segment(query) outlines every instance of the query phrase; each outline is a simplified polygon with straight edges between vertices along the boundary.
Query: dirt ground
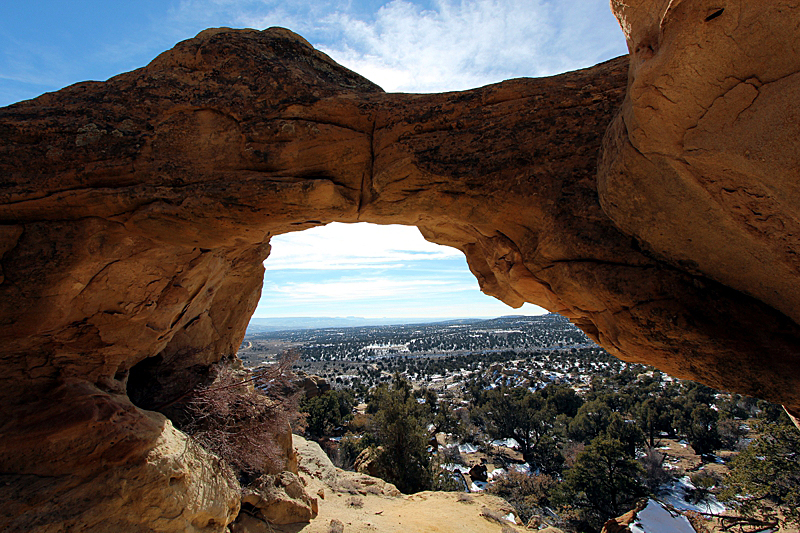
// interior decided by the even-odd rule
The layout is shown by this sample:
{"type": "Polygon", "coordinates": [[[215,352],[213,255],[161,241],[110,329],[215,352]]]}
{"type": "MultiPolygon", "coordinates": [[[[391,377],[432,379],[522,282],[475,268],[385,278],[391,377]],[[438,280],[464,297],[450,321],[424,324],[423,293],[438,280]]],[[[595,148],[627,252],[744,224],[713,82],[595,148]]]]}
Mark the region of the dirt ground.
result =
{"type": "Polygon", "coordinates": [[[343,527],[343,533],[507,533],[526,530],[523,525],[513,523],[506,519],[513,510],[505,500],[488,495],[451,492],[424,492],[411,495],[402,495],[391,485],[371,477],[335,468],[318,445],[294,436],[300,462],[300,474],[306,482],[306,493],[318,496],[319,514],[311,523],[271,527],[275,533],[333,533],[338,530],[337,520],[343,527]]]}

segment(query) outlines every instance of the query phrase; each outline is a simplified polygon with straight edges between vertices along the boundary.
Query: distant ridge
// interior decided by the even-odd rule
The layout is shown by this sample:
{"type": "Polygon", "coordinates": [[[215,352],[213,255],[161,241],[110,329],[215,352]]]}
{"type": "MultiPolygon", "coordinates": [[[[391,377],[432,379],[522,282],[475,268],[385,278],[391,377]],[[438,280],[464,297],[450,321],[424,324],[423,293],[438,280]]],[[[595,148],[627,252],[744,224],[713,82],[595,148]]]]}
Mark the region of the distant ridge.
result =
{"type": "Polygon", "coordinates": [[[533,316],[521,315],[507,315],[499,317],[449,318],[445,317],[428,318],[392,317],[375,318],[353,317],[286,317],[264,318],[252,318],[247,328],[247,333],[258,333],[288,330],[379,326],[414,324],[451,323],[472,323],[491,320],[532,319],[551,315],[537,315],[533,316]]]}

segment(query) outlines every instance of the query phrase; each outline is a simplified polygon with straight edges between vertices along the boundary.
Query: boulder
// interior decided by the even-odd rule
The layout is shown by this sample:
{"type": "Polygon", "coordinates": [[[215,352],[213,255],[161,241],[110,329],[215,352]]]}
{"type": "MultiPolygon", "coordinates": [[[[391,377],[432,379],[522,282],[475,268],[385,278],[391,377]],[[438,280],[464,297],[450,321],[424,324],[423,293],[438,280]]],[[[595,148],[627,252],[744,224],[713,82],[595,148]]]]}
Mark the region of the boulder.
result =
{"type": "MultiPolygon", "coordinates": [[[[296,451],[300,466],[300,471],[322,482],[327,486],[341,493],[360,494],[364,495],[371,494],[387,498],[395,498],[402,495],[394,485],[379,478],[355,472],[347,471],[335,467],[329,457],[316,442],[307,440],[299,436],[295,436],[296,451]]],[[[325,496],[320,496],[323,500],[325,496]]]]}
{"type": "Polygon", "coordinates": [[[0,531],[88,531],[103,533],[160,531],[173,532],[222,533],[240,511],[240,487],[231,471],[219,460],[174,428],[168,419],[157,413],[141,413],[122,395],[111,395],[78,381],[69,381],[4,425],[1,460],[7,468],[0,477],[0,531]]]}
{"type": "Polygon", "coordinates": [[[375,477],[379,477],[381,473],[380,468],[377,461],[378,455],[382,450],[382,446],[377,448],[370,446],[361,451],[354,461],[353,469],[357,472],[375,477]]]}
{"type": "Polygon", "coordinates": [[[298,380],[297,383],[298,388],[304,392],[306,398],[310,399],[319,396],[332,389],[329,383],[325,378],[315,375],[305,376],[298,380]]]}
{"type": "Polygon", "coordinates": [[[471,467],[469,471],[469,477],[474,481],[488,482],[488,475],[487,468],[485,464],[478,464],[471,467]]]}
{"type": "Polygon", "coordinates": [[[293,472],[285,471],[275,475],[262,475],[244,489],[242,498],[243,512],[240,517],[250,523],[249,518],[254,518],[269,524],[283,525],[304,522],[308,522],[318,514],[318,501],[307,494],[299,477],[293,472]]]}

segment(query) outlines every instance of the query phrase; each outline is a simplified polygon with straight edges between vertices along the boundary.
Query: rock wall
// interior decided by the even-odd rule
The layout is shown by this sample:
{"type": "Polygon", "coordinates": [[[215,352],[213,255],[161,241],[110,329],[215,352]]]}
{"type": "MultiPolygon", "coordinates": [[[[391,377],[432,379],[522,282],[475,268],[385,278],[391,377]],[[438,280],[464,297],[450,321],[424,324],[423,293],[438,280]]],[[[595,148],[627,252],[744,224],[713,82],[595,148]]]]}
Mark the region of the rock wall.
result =
{"type": "MultiPolygon", "coordinates": [[[[565,315],[614,354],[717,387],[769,399],[800,412],[800,340],[796,247],[798,148],[799,2],[723,2],[631,0],[612,4],[628,40],[631,56],[553,78],[513,80],[469,91],[430,95],[390,94],[340,66],[289,30],[207,30],[161,55],[144,68],[101,82],[86,82],[0,110],[0,408],[2,415],[0,454],[3,526],[27,522],[31,531],[65,529],[83,510],[72,503],[100,464],[144,480],[152,469],[146,459],[167,430],[148,413],[207,379],[213,363],[233,357],[258,299],[271,236],[336,221],[414,224],[428,240],[462,249],[483,291],[516,307],[526,300],[565,315]],[[39,510],[37,497],[64,511],[39,510]]],[[[223,504],[202,527],[225,528],[233,508],[223,504]]],[[[120,496],[98,505],[109,512],[126,500],[120,496]]],[[[120,529],[109,522],[92,522],[94,531],[120,529]]],[[[174,488],[160,495],[175,499],[174,488]]]]}

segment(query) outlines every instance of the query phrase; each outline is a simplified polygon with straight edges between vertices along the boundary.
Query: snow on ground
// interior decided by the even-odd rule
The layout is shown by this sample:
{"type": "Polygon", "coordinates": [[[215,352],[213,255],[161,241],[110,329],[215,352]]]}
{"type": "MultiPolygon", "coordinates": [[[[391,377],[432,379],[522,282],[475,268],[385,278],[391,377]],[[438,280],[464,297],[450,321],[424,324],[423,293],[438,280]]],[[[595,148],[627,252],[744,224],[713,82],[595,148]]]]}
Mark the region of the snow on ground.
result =
{"type": "Polygon", "coordinates": [[[504,476],[506,474],[506,470],[502,468],[497,468],[492,471],[487,473],[487,477],[490,482],[496,479],[497,478],[504,476]]]}
{"type": "Polygon", "coordinates": [[[478,448],[472,444],[469,443],[458,445],[458,449],[460,453],[476,453],[478,450],[478,448]]]}
{"type": "Polygon", "coordinates": [[[532,474],[531,473],[531,468],[529,464],[527,463],[524,463],[520,464],[515,464],[510,466],[511,470],[528,475],[532,474]]]}
{"type": "Polygon", "coordinates": [[[631,533],[696,533],[689,521],[684,515],[674,515],[667,510],[659,503],[651,499],[645,508],[638,513],[635,521],[629,525],[631,533]]]}
{"type": "Polygon", "coordinates": [[[511,438],[506,438],[508,439],[496,440],[492,441],[491,445],[497,446],[501,446],[513,449],[519,449],[520,445],[515,439],[511,438]]]}
{"type": "Polygon", "coordinates": [[[665,487],[665,492],[659,496],[663,502],[671,505],[677,509],[683,511],[692,511],[713,514],[723,514],[727,509],[724,505],[717,501],[713,495],[710,495],[708,502],[703,502],[695,504],[685,501],[684,496],[687,491],[695,489],[688,476],[682,478],[673,482],[665,487]]]}
{"type": "Polygon", "coordinates": [[[466,466],[453,463],[447,463],[440,466],[444,469],[453,472],[459,472],[464,474],[469,473],[470,468],[466,466]]]}
{"type": "Polygon", "coordinates": [[[488,485],[488,483],[479,481],[473,481],[470,486],[470,492],[480,492],[485,490],[488,485]]]}

